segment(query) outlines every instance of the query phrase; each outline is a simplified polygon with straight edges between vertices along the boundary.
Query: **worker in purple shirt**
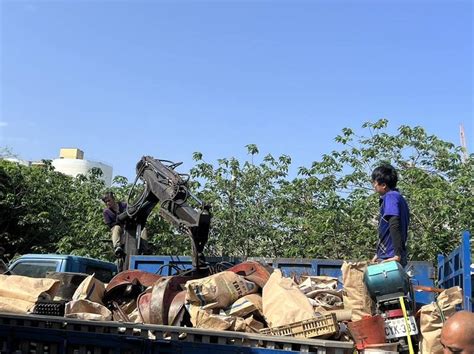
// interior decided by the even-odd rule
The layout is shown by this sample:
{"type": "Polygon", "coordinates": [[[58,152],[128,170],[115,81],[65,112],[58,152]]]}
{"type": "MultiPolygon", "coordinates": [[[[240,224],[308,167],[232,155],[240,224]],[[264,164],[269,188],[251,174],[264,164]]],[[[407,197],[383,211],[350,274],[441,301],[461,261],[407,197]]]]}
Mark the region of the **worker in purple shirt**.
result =
{"type": "Polygon", "coordinates": [[[108,207],[103,210],[103,215],[105,224],[111,229],[111,235],[114,251],[117,257],[124,253],[121,244],[121,236],[123,232],[123,228],[118,221],[117,216],[126,210],[127,204],[123,202],[117,202],[113,193],[114,192],[106,192],[102,198],[102,200],[106,205],[108,207]]]}
{"type": "MultiPolygon", "coordinates": [[[[126,210],[127,206],[126,202],[117,202],[113,193],[114,192],[106,192],[102,198],[107,207],[103,211],[103,215],[105,224],[111,229],[111,235],[114,251],[116,256],[119,257],[123,256],[125,253],[122,247],[123,240],[122,239],[122,235],[124,231],[123,226],[119,222],[117,216],[126,210]]],[[[145,228],[144,226],[141,232],[142,246],[145,251],[149,250],[147,241],[148,239],[146,226],[145,228]]]]}
{"type": "Polygon", "coordinates": [[[378,262],[398,261],[404,268],[407,264],[407,247],[409,219],[409,208],[405,199],[400,193],[396,187],[398,180],[397,172],[393,166],[386,164],[378,167],[372,172],[372,183],[375,190],[380,196],[379,202],[380,208],[380,212],[378,230],[379,237],[377,245],[376,253],[372,260],[373,263],[378,262]]]}

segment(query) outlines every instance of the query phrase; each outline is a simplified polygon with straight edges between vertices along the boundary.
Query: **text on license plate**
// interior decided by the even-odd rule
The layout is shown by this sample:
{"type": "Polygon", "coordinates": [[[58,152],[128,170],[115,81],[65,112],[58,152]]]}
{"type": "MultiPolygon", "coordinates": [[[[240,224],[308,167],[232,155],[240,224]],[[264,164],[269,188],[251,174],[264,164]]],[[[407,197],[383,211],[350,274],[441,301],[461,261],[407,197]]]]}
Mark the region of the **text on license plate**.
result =
{"type": "MultiPolygon", "coordinates": [[[[385,322],[385,329],[386,339],[390,339],[402,337],[406,337],[407,333],[406,334],[405,318],[398,318],[396,319],[387,319],[385,322]]],[[[410,335],[418,334],[418,329],[415,320],[413,316],[409,316],[410,330],[410,335]]]]}

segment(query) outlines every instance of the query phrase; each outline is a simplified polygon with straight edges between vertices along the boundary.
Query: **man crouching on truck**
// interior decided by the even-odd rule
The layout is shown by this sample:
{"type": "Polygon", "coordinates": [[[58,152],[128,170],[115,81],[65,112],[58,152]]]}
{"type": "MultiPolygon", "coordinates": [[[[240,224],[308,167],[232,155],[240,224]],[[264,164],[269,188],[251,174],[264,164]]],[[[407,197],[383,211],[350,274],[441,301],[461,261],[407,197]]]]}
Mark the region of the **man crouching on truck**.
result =
{"type": "MultiPolygon", "coordinates": [[[[125,211],[127,207],[127,203],[123,202],[117,202],[113,193],[114,192],[106,192],[102,198],[102,200],[106,205],[108,207],[103,210],[103,215],[105,224],[111,229],[111,234],[112,242],[114,250],[116,257],[122,257],[125,253],[122,247],[122,241],[121,236],[123,233],[123,225],[120,224],[117,218],[118,215],[125,211]]],[[[141,232],[142,246],[146,252],[148,248],[147,241],[147,229],[144,227],[141,232]]]]}
{"type": "Polygon", "coordinates": [[[393,166],[386,164],[378,167],[372,172],[372,183],[375,190],[380,196],[379,202],[380,208],[380,216],[378,229],[379,237],[377,245],[376,253],[372,260],[373,263],[379,262],[398,261],[404,268],[407,264],[407,252],[406,245],[408,237],[409,215],[409,208],[405,199],[400,193],[396,187],[398,180],[397,172],[393,166]]]}
{"type": "Polygon", "coordinates": [[[106,205],[108,207],[103,210],[103,215],[105,224],[111,229],[111,234],[112,242],[115,254],[118,257],[122,256],[124,252],[121,246],[121,236],[123,232],[123,227],[118,223],[117,216],[126,210],[127,204],[123,202],[117,202],[113,193],[114,192],[106,192],[102,198],[102,200],[106,205]]]}
{"type": "MultiPolygon", "coordinates": [[[[106,192],[102,198],[102,200],[105,204],[108,207],[104,209],[104,221],[112,232],[112,246],[114,247],[115,257],[122,257],[125,253],[122,247],[122,241],[121,236],[123,233],[123,225],[120,224],[116,217],[127,209],[127,203],[122,202],[118,202],[115,200],[115,196],[113,192],[106,192]]],[[[148,239],[148,235],[145,226],[142,230],[141,237],[144,241],[142,247],[146,251],[148,246],[146,242],[148,239]]]]}

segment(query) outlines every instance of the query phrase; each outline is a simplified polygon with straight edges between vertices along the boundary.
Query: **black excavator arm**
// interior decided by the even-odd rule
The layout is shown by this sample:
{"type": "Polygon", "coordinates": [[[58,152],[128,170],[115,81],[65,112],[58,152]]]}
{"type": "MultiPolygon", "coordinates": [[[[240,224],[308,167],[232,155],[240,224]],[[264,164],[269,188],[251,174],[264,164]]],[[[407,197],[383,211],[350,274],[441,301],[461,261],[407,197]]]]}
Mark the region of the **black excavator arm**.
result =
{"type": "Polygon", "coordinates": [[[137,164],[136,169],[137,175],[135,185],[139,178],[143,183],[143,191],[140,196],[133,201],[129,199],[126,211],[119,216],[119,220],[140,229],[144,226],[149,215],[157,204],[160,208],[159,212],[162,217],[176,227],[178,231],[189,236],[192,242],[193,266],[197,271],[205,265],[203,250],[208,238],[211,217],[210,206],[206,205],[191,193],[188,186],[189,175],[178,173],[174,169],[181,164],[165,160],[161,160],[145,155],[137,164]],[[188,203],[192,202],[193,206],[188,203]]]}

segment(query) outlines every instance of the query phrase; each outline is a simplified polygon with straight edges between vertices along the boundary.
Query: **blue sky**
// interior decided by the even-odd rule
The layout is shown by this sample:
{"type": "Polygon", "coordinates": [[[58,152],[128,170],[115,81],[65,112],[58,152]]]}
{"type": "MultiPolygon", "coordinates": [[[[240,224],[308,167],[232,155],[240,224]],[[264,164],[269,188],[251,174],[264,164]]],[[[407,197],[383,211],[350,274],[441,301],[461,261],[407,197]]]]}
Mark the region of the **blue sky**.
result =
{"type": "Polygon", "coordinates": [[[224,157],[247,158],[245,144],[257,144],[262,154],[291,155],[294,167],[306,166],[337,147],[334,138],[344,127],[359,128],[363,122],[388,118],[393,131],[402,124],[423,126],[428,132],[459,145],[459,124],[464,123],[470,153],[474,150],[473,93],[473,7],[471,1],[249,1],[23,1],[1,0],[0,147],[8,146],[23,159],[57,158],[60,147],[80,147],[88,159],[106,162],[114,167],[114,173],[133,178],[135,163],[144,155],[185,162],[182,171],[193,167],[192,153],[199,150],[210,163],[224,157]]]}

